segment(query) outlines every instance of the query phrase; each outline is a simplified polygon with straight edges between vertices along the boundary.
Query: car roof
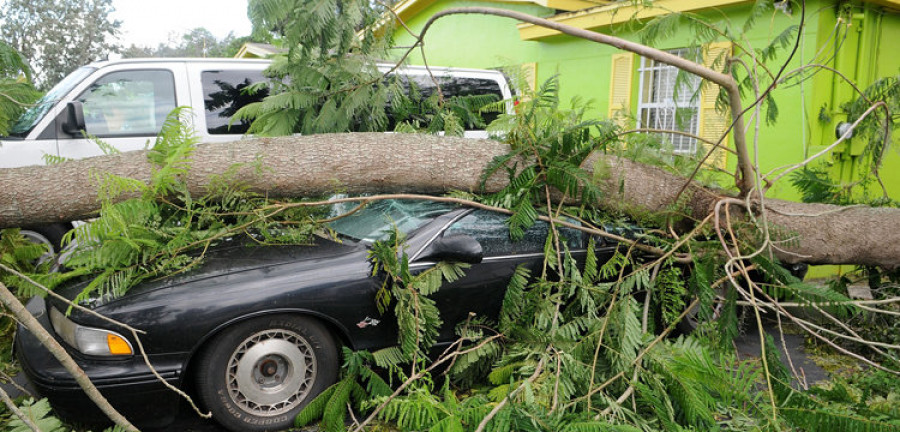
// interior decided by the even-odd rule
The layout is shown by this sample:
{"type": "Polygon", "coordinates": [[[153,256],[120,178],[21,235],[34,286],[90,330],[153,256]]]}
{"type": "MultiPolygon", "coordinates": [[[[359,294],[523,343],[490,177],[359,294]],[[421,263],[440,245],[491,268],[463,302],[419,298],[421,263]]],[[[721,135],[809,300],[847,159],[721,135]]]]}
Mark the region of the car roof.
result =
{"type": "MultiPolygon", "coordinates": [[[[202,58],[180,57],[173,57],[171,58],[132,58],[111,60],[107,60],[92,62],[90,66],[100,68],[116,65],[131,64],[184,63],[201,64],[250,64],[267,65],[271,63],[270,59],[219,58],[212,57],[202,58]]],[[[401,71],[431,71],[432,73],[443,74],[455,73],[458,74],[494,74],[501,75],[503,73],[495,70],[437,66],[431,66],[427,67],[418,65],[402,65],[397,69],[401,71]]],[[[389,69],[394,67],[395,63],[388,61],[381,60],[376,63],[380,69],[389,69]]]]}
{"type": "Polygon", "coordinates": [[[266,59],[249,59],[227,58],[196,58],[174,57],[172,58],[134,58],[111,60],[104,60],[91,63],[90,66],[100,68],[114,65],[129,64],[142,64],[165,63],[196,63],[200,64],[204,63],[215,64],[225,63],[238,64],[262,64],[266,65],[272,62],[266,59]]]}

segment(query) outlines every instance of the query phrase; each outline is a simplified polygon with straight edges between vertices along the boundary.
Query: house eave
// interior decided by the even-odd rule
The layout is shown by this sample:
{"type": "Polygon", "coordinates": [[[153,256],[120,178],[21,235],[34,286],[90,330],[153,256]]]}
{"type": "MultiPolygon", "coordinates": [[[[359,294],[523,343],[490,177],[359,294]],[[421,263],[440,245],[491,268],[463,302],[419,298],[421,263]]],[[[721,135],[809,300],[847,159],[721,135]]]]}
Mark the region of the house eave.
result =
{"type": "MultiPolygon", "coordinates": [[[[649,6],[645,6],[631,2],[620,2],[556,15],[548,18],[549,20],[579,28],[593,30],[624,23],[633,20],[644,20],[672,13],[689,12],[754,3],[750,0],[657,0],[649,6]]],[[[538,40],[560,34],[559,31],[531,24],[522,23],[518,25],[521,40],[538,40]]],[[[867,0],[866,2],[895,11],[900,11],[900,0],[867,0]]]]}
{"type": "MultiPolygon", "coordinates": [[[[547,18],[552,21],[584,29],[596,29],[624,23],[633,20],[651,19],[655,17],[672,13],[687,12],[752,3],[752,0],[657,0],[649,6],[627,2],[612,4],[568,13],[560,14],[547,18]]],[[[531,24],[518,24],[521,40],[537,40],[560,34],[558,31],[531,24]]]]}
{"type": "MultiPolygon", "coordinates": [[[[583,10],[595,7],[599,5],[607,5],[615,2],[612,0],[484,0],[493,3],[522,4],[532,4],[542,6],[547,8],[565,11],[576,11],[583,10]]],[[[405,22],[415,16],[419,13],[439,0],[405,0],[396,5],[392,8],[396,17],[405,22]]]]}

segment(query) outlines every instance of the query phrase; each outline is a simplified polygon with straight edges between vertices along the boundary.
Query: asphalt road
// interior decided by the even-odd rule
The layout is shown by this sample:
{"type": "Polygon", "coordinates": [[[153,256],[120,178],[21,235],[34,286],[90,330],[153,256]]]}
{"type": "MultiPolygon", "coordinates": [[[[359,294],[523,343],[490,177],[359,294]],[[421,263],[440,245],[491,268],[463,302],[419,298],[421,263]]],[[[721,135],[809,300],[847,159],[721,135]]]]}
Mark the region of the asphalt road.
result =
{"type": "MultiPolygon", "coordinates": [[[[788,355],[798,374],[810,385],[829,379],[825,370],[818,366],[812,361],[804,350],[803,335],[785,334],[783,344],[775,326],[767,323],[766,331],[773,337],[781,352],[782,360],[787,360],[788,355]]],[[[162,432],[166,431],[193,432],[222,432],[227,431],[211,420],[205,420],[195,414],[186,404],[182,404],[179,416],[173,425],[160,429],[142,429],[146,432],[162,432]]],[[[738,354],[741,358],[760,357],[760,341],[758,332],[754,328],[745,332],[735,343],[738,354]]],[[[1,387],[14,399],[23,393],[15,386],[7,383],[0,383],[1,387]]],[[[18,385],[30,390],[30,386],[21,374],[13,378],[18,385]]],[[[319,430],[313,427],[304,430],[312,432],[319,430]]]]}

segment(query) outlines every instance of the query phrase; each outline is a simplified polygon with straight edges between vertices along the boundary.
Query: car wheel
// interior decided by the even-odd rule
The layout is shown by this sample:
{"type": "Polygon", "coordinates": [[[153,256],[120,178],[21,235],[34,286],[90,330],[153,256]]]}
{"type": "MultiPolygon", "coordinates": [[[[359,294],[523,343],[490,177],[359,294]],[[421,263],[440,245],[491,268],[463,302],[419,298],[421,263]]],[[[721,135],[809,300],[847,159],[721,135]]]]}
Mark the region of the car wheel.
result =
{"type": "Polygon", "coordinates": [[[213,414],[213,419],[231,431],[259,431],[280,430],[292,426],[294,418],[307,403],[336,381],[339,364],[337,346],[327,330],[322,324],[311,318],[287,315],[275,315],[242,322],[222,332],[202,354],[197,364],[197,391],[201,401],[213,414]]]}

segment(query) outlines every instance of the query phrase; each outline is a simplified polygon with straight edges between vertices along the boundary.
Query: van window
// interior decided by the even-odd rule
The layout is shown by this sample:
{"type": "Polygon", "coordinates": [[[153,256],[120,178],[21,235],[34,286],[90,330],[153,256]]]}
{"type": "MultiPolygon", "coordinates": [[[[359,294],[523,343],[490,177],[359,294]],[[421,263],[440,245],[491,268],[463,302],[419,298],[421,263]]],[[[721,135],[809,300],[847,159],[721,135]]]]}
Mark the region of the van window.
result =
{"type": "Polygon", "coordinates": [[[97,69],[93,67],[83,67],[74,71],[57,84],[24,113],[19,118],[10,131],[10,137],[25,138],[31,131],[59,100],[73,89],[79,84],[88,76],[97,69]]]}
{"type": "Polygon", "coordinates": [[[235,121],[229,126],[230,118],[242,107],[248,104],[261,101],[269,94],[269,90],[265,88],[251,94],[245,90],[251,85],[265,80],[262,71],[204,71],[201,75],[201,82],[203,90],[207,129],[209,134],[245,134],[249,128],[250,122],[245,120],[235,121]]]}
{"type": "MultiPolygon", "coordinates": [[[[455,76],[441,76],[437,75],[433,78],[427,75],[412,74],[408,75],[398,74],[399,81],[406,93],[410,95],[411,87],[415,86],[420,98],[424,100],[433,95],[436,91],[435,80],[440,86],[444,100],[456,97],[488,95],[494,96],[493,101],[499,101],[503,99],[503,94],[499,83],[492,79],[455,76]]],[[[402,121],[414,120],[414,118],[405,118],[389,109],[388,113],[389,119],[389,130],[393,130],[397,122],[402,121]]],[[[493,112],[481,112],[481,117],[485,126],[496,119],[499,113],[493,112]]],[[[485,130],[481,125],[468,124],[464,127],[468,130],[485,130]]]]}
{"type": "Polygon", "coordinates": [[[83,103],[86,129],[86,133],[99,137],[136,136],[153,136],[159,133],[167,115],[176,107],[175,99],[174,80],[172,72],[167,70],[133,70],[108,73],[96,81],[76,99],[83,103]]]}

